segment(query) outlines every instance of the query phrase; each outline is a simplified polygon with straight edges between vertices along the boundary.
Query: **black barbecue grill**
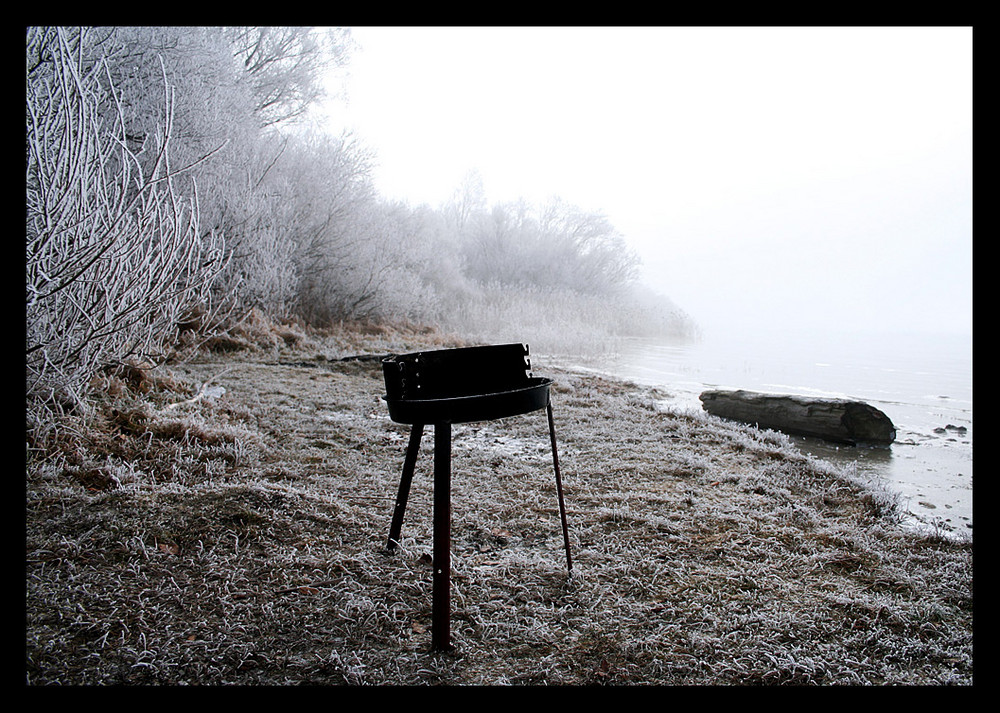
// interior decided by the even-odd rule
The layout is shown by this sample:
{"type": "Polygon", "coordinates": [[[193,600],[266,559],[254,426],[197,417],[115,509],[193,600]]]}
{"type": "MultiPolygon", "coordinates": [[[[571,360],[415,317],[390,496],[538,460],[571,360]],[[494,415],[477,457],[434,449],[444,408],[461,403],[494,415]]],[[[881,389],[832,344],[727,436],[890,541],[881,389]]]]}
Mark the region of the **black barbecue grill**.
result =
{"type": "Polygon", "coordinates": [[[432,648],[439,650],[450,649],[450,518],[451,424],[501,419],[546,409],[568,571],[572,565],[550,396],[551,379],[531,376],[527,347],[521,343],[418,352],[388,357],[382,363],[389,414],[392,421],[412,425],[387,545],[393,551],[399,543],[402,523],[423,430],[426,424],[434,424],[434,459],[432,648]]]}

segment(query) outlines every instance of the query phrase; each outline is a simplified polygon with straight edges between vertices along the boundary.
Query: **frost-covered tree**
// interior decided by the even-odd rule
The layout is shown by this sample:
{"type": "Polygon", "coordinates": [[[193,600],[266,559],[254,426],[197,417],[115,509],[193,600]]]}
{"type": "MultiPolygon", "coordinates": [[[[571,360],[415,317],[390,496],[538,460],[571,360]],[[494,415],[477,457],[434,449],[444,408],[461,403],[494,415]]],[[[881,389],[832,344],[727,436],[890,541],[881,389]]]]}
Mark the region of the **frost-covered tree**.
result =
{"type": "Polygon", "coordinates": [[[232,28],[202,27],[121,27],[110,30],[113,40],[129,49],[113,66],[114,70],[139,98],[131,105],[129,128],[133,140],[142,140],[151,129],[148,89],[155,66],[161,63],[176,91],[176,155],[182,160],[212,151],[212,161],[202,163],[186,179],[199,184],[202,231],[225,235],[230,265],[215,287],[219,299],[228,301],[238,315],[254,306],[272,314],[285,311],[293,293],[295,276],[288,246],[276,222],[275,212],[285,199],[266,184],[270,171],[282,153],[287,139],[262,127],[255,85],[239,58],[239,50],[233,45],[232,28]]]}
{"type": "Polygon", "coordinates": [[[639,259],[633,250],[629,248],[624,238],[603,214],[584,211],[560,200],[553,200],[541,210],[539,218],[539,230],[546,243],[552,246],[552,253],[549,259],[555,261],[564,260],[569,273],[565,276],[566,286],[581,292],[597,294],[618,292],[634,282],[638,274],[639,259]]]}
{"type": "MultiPolygon", "coordinates": [[[[155,129],[154,80],[164,71],[175,90],[173,154],[180,163],[212,151],[212,159],[178,180],[178,188],[187,188],[183,181],[198,182],[202,232],[225,235],[230,266],[214,286],[219,299],[226,299],[239,314],[254,306],[272,314],[285,315],[295,304],[299,275],[294,259],[295,245],[288,209],[302,189],[278,173],[289,146],[298,143],[299,135],[285,131],[324,90],[323,72],[346,62],[350,41],[349,32],[332,28],[233,27],[154,27],[93,28],[89,56],[104,51],[109,73],[122,88],[124,121],[130,146],[141,147],[155,129]]],[[[315,163],[321,158],[304,156],[298,157],[315,163]]]]}
{"type": "Polygon", "coordinates": [[[349,30],[342,28],[290,27],[232,27],[224,30],[234,52],[248,78],[254,98],[254,114],[263,127],[280,124],[302,117],[324,94],[323,80],[331,69],[344,66],[348,61],[353,45],[349,30]]]}
{"type": "Polygon", "coordinates": [[[298,282],[296,312],[313,324],[327,324],[335,320],[379,317],[400,314],[407,301],[412,309],[419,305],[419,297],[411,288],[419,279],[420,232],[407,209],[380,201],[370,179],[369,154],[365,148],[349,136],[336,137],[314,132],[298,134],[275,168],[274,176],[295,189],[288,196],[283,212],[282,227],[295,247],[294,259],[298,282]]]}
{"type": "Polygon", "coordinates": [[[611,295],[630,285],[635,280],[638,260],[621,236],[603,215],[586,212],[559,201],[553,201],[539,211],[522,202],[495,206],[488,210],[475,213],[466,218],[461,229],[465,270],[470,278],[480,283],[576,291],[584,294],[611,295]]]}

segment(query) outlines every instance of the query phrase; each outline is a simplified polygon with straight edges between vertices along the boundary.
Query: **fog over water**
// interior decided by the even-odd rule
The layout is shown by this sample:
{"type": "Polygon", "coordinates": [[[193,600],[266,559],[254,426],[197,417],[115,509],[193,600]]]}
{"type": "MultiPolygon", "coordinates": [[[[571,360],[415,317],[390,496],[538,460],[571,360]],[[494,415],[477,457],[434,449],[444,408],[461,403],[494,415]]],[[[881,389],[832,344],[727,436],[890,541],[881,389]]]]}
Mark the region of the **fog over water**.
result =
{"type": "Polygon", "coordinates": [[[538,204],[554,197],[607,216],[643,260],[642,281],[686,311],[703,330],[701,345],[637,345],[619,361],[620,369],[664,383],[690,399],[701,386],[721,380],[734,387],[848,395],[872,400],[896,421],[901,433],[887,457],[873,455],[865,462],[896,483],[913,503],[927,502],[971,522],[972,147],[972,29],[960,27],[396,28],[352,28],[357,45],[345,86],[348,103],[331,102],[326,121],[331,130],[349,129],[375,152],[375,183],[384,197],[437,207],[451,199],[470,170],[479,172],[490,204],[521,199],[538,204]],[[964,434],[934,432],[948,425],[967,427],[964,434]]]}

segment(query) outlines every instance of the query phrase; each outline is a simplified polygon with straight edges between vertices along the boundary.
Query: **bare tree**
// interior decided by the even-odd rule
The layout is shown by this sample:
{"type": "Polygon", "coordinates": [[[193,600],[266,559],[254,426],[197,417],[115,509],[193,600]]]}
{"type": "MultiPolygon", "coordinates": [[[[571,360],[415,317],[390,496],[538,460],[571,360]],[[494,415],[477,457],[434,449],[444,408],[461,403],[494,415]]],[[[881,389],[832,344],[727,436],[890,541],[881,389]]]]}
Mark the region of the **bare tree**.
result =
{"type": "Polygon", "coordinates": [[[213,234],[200,235],[197,196],[181,197],[173,187],[179,171],[172,167],[169,148],[173,129],[173,92],[163,76],[161,123],[143,161],[129,146],[122,99],[110,79],[107,62],[86,60],[81,51],[85,30],[28,31],[28,57],[45,56],[51,64],[50,72],[28,74],[26,98],[26,309],[27,396],[36,402],[80,404],[89,379],[101,368],[133,356],[163,359],[188,311],[206,307],[212,282],[224,266],[222,239],[213,234]]]}
{"type": "Polygon", "coordinates": [[[377,201],[370,179],[367,151],[349,136],[338,137],[303,131],[291,141],[269,177],[268,186],[284,198],[274,217],[288,242],[294,246],[293,259],[298,280],[296,310],[305,320],[318,324],[355,315],[356,310],[371,301],[370,293],[379,286],[369,269],[373,258],[372,243],[378,241],[380,234],[372,229],[377,201]]]}
{"type": "Polygon", "coordinates": [[[250,80],[255,98],[255,113],[264,127],[289,121],[303,115],[325,92],[322,82],[325,70],[346,64],[352,46],[349,30],[337,28],[289,27],[235,27],[225,29],[235,52],[250,80]]]}
{"type": "Polygon", "coordinates": [[[600,293],[613,293],[634,283],[638,273],[639,258],[627,245],[624,239],[604,215],[585,211],[559,200],[553,200],[541,210],[539,230],[552,241],[564,245],[572,255],[570,264],[572,271],[568,286],[581,292],[600,293]]]}
{"type": "Polygon", "coordinates": [[[497,206],[467,217],[462,227],[465,270],[470,278],[480,283],[571,290],[582,294],[611,295],[630,285],[637,275],[638,259],[604,216],[583,211],[559,201],[554,201],[539,211],[522,202],[497,206]]]}
{"type": "Polygon", "coordinates": [[[454,193],[452,201],[444,207],[444,213],[454,222],[456,230],[464,230],[475,215],[485,213],[487,206],[486,195],[482,175],[478,170],[474,169],[467,172],[459,186],[454,193]]]}

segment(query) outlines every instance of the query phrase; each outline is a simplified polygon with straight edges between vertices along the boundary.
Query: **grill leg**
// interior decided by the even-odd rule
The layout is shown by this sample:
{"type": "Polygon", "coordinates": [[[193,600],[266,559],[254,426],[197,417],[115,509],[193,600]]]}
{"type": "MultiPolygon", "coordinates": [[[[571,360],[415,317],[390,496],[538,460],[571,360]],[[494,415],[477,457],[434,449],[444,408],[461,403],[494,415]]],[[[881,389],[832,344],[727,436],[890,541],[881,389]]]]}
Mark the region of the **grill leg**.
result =
{"type": "Polygon", "coordinates": [[[409,443],[406,452],[403,469],[387,543],[387,548],[390,552],[395,550],[399,543],[402,524],[423,431],[423,424],[414,424],[411,429],[409,443]]]}
{"type": "Polygon", "coordinates": [[[434,428],[434,491],[433,516],[432,640],[432,650],[445,651],[451,649],[450,636],[450,538],[451,516],[450,491],[451,479],[451,423],[435,423],[434,428]]]}
{"type": "Polygon", "coordinates": [[[549,400],[546,405],[550,436],[552,453],[557,489],[558,498],[566,555],[568,571],[572,572],[572,560],[571,556],[566,513],[564,502],[561,478],[558,461],[556,441],[552,406],[549,400]]]}

